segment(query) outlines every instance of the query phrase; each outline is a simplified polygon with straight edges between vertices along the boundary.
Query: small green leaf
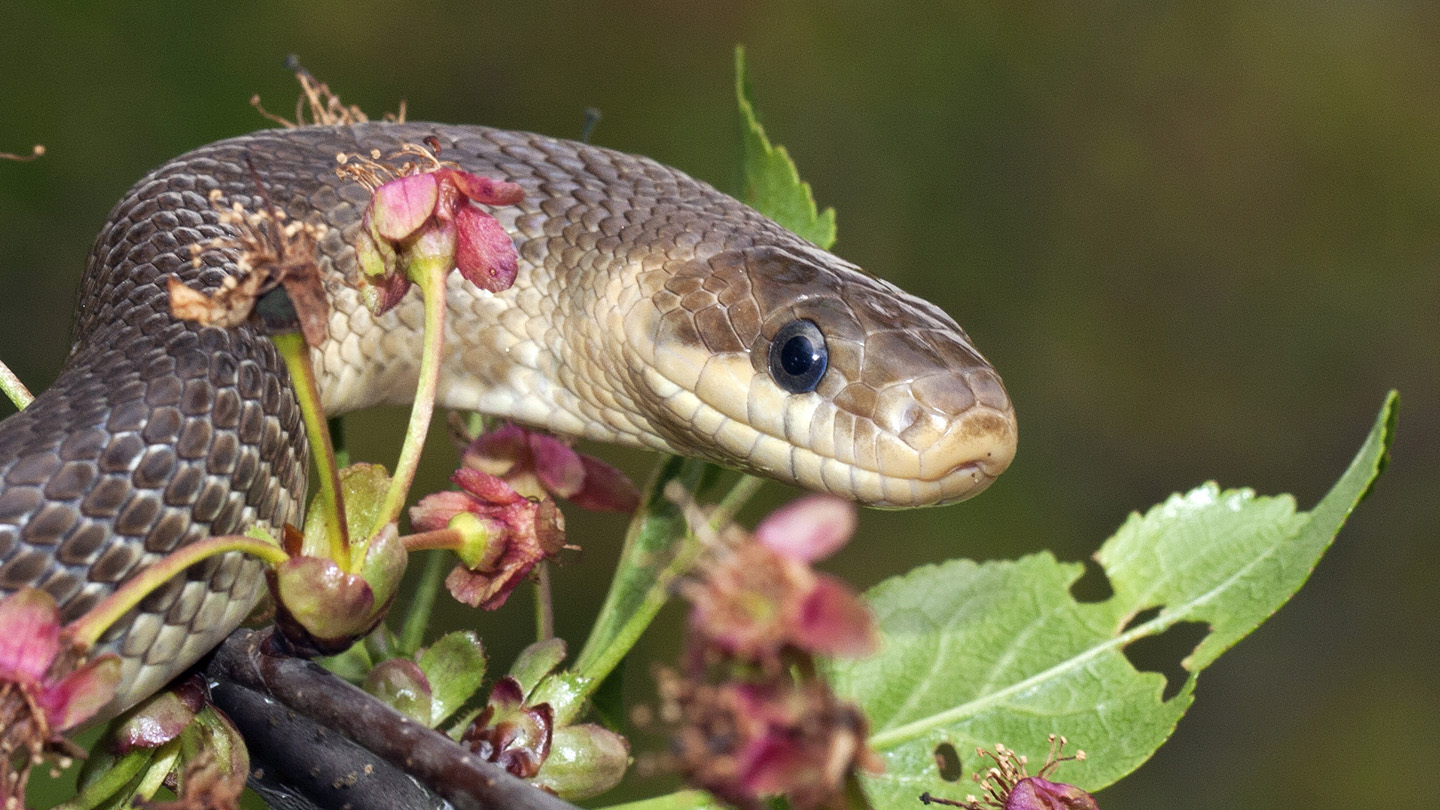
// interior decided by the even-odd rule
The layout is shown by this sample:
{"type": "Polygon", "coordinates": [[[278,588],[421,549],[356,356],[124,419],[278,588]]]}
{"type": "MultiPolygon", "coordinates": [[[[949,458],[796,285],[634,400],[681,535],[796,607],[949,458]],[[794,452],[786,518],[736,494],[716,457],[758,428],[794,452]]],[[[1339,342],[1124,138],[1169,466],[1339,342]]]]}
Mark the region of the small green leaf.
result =
{"type": "Polygon", "coordinates": [[[1343,523],[1383,470],[1393,430],[1397,396],[1390,394],[1370,434],[1343,477],[1310,513],[1297,513],[1291,496],[1260,497],[1248,490],[1222,490],[1210,483],[1130,518],[1098,554],[1115,594],[1103,603],[1078,604],[1067,590],[1083,573],[1083,565],[1058,563],[1049,553],[984,564],[963,560],[923,567],[878,585],[867,594],[883,632],[884,646],[880,655],[831,665],[835,690],[860,704],[871,722],[871,744],[886,761],[886,774],[865,781],[875,806],[906,806],[925,790],[943,796],[966,791],[940,778],[935,755],[938,747],[951,744],[961,760],[966,779],[983,767],[974,749],[999,742],[1043,763],[1049,733],[1061,734],[1087,753],[1087,761],[1065,765],[1056,778],[1095,791],[1137,768],[1166,740],[1192,700],[1197,673],[1281,607],[1305,581],[1343,523]],[[1175,697],[1163,701],[1164,676],[1136,671],[1122,653],[1127,643],[1162,632],[1179,622],[1204,622],[1211,631],[1183,663],[1190,675],[1175,697]],[[1152,619],[1126,627],[1142,610],[1161,608],[1152,619]]]}
{"type": "Polygon", "coordinates": [[[835,211],[830,207],[819,213],[809,184],[800,179],[797,168],[784,147],[772,145],[765,133],[750,98],[751,94],[746,74],[744,46],[737,46],[735,53],[735,86],[741,121],[742,169],[741,200],[796,234],[823,248],[829,249],[836,239],[835,211]]]}
{"type": "Polygon", "coordinates": [[[563,671],[544,677],[526,699],[526,705],[534,706],[544,703],[550,704],[554,723],[557,728],[571,723],[581,712],[585,705],[586,700],[596,686],[591,678],[572,671],[563,671]]]}
{"type": "Polygon", "coordinates": [[[509,673],[520,685],[522,693],[529,695],[546,675],[562,662],[566,655],[566,644],[563,639],[549,638],[528,645],[516,658],[510,669],[509,673]]]}
{"type": "Polygon", "coordinates": [[[482,644],[478,636],[470,631],[455,631],[444,636],[418,655],[418,664],[430,683],[432,691],[432,707],[431,726],[435,728],[472,697],[480,687],[485,674],[486,660],[482,644]]]}

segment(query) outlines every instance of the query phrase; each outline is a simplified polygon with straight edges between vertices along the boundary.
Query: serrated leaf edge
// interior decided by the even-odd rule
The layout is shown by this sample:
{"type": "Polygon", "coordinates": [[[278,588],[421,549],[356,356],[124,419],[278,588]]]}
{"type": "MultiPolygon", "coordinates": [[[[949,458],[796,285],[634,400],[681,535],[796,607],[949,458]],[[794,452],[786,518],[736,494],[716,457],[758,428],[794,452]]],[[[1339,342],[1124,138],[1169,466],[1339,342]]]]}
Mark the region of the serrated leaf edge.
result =
{"type": "MultiPolygon", "coordinates": [[[[1368,493],[1385,465],[1393,435],[1398,397],[1392,390],[1387,396],[1373,428],[1351,462],[1326,495],[1284,539],[1274,544],[1219,585],[1184,603],[1181,610],[1166,606],[1152,619],[1135,626],[1053,666],[998,691],[924,718],[872,735],[867,742],[874,750],[883,751],[919,738],[933,729],[956,723],[995,705],[1004,699],[1079,667],[1101,655],[1115,650],[1144,637],[1160,633],[1192,615],[1194,607],[1202,605],[1248,570],[1283,547],[1285,541],[1299,536],[1313,522],[1313,517],[1350,478],[1352,474],[1368,467],[1370,481],[1344,510],[1331,536],[1336,535],[1354,508],[1368,493]]],[[[1181,662],[1190,673],[1182,694],[1192,687],[1198,674],[1221,654],[1255,629],[1257,623],[1242,632],[1195,669],[1191,669],[1193,653],[1181,662]]],[[[1303,579],[1279,605],[1284,605],[1303,584],[1303,579]]],[[[1213,628],[1196,646],[1197,651],[1214,632],[1213,628]]],[[[1232,492],[1242,493],[1246,490],[1225,490],[1222,495],[1232,492]]],[[[1213,483],[1195,489],[1217,488],[1213,483]]],[[[1267,498],[1291,498],[1287,494],[1267,498]]],[[[1042,551],[1042,556],[1054,556],[1042,551]]]]}

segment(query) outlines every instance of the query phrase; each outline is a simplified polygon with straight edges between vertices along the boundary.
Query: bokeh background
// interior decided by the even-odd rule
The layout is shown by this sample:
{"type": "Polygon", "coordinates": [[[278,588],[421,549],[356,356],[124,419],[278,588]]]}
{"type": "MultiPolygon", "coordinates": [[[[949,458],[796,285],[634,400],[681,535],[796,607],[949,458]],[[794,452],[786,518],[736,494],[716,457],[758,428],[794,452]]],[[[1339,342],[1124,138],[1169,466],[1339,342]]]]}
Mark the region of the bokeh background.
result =
{"type": "MultiPolygon", "coordinates": [[[[86,252],[112,204],[144,171],[192,147],[267,125],[246,102],[257,91],[271,110],[290,112],[297,89],[281,62],[288,52],[373,115],[407,98],[411,118],[480,123],[578,137],[587,105],[604,111],[595,142],[649,155],[728,188],[737,159],[730,49],[748,44],[758,104],[774,137],[789,146],[821,202],[839,209],[838,253],[950,310],[1002,372],[1020,411],[1022,447],[1014,468],[977,501],[934,511],[864,514],[861,537],[833,565],[863,586],[940,557],[1002,558],[1052,548],[1062,559],[1085,559],[1131,511],[1209,479],[1315,502],[1345,466],[1389,387],[1404,396],[1392,465],[1297,599],[1200,678],[1197,703],[1153,761],[1098,797],[1105,808],[1352,808],[1383,803],[1398,791],[1423,802],[1423,780],[1440,758],[1440,610],[1436,531],[1440,510],[1440,5],[1420,0],[1093,2],[678,2],[455,3],[0,4],[0,152],[49,147],[38,163],[0,165],[0,356],[37,389],[53,378],[67,350],[69,313],[86,252]]],[[[582,637],[616,552],[620,521],[586,521],[585,555],[559,572],[561,635],[582,637]]],[[[352,444],[362,456],[388,460],[399,441],[395,411],[351,418],[352,444]]],[[[524,605],[478,621],[501,664],[525,639],[531,621],[524,605]]],[[[425,480],[438,487],[453,456],[438,441],[425,480]]],[[[632,689],[641,690],[646,662],[671,640],[632,660],[632,689]]],[[[608,453],[641,476],[651,461],[639,453],[608,453]]]]}

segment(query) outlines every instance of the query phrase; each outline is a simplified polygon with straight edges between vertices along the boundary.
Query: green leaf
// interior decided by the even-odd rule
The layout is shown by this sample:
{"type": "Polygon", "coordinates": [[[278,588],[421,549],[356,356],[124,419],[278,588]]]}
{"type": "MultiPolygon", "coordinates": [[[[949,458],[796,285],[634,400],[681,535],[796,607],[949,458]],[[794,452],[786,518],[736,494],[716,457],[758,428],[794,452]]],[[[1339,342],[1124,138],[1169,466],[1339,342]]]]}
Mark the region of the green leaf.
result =
{"type": "Polygon", "coordinates": [[[431,726],[437,727],[467,701],[480,688],[485,673],[486,659],[481,641],[477,635],[469,631],[456,631],[443,636],[418,655],[417,662],[430,684],[432,701],[431,726]]]}
{"type": "MultiPolygon", "coordinates": [[[[374,524],[392,479],[383,464],[358,463],[340,470],[340,494],[344,504],[347,525],[354,531],[361,531],[374,524]]],[[[308,556],[329,557],[329,548],[323,516],[323,502],[318,494],[311,502],[304,524],[303,553],[308,556]]],[[[353,553],[363,553],[364,546],[356,542],[353,553]]]]}
{"type": "Polygon", "coordinates": [[[531,644],[522,650],[510,667],[509,673],[519,684],[523,694],[529,695],[543,679],[563,661],[566,655],[566,644],[563,639],[549,638],[531,644]]]}
{"type": "Polygon", "coordinates": [[[750,99],[751,94],[746,74],[744,46],[737,46],[735,53],[735,86],[741,121],[742,166],[740,199],[786,228],[822,248],[829,248],[836,239],[835,211],[830,207],[819,213],[809,185],[800,179],[796,166],[784,147],[771,145],[750,99]]]}
{"type": "Polygon", "coordinates": [[[578,717],[585,706],[587,699],[597,686],[592,678],[570,671],[561,671],[549,675],[542,679],[528,695],[525,704],[531,706],[548,703],[553,711],[553,724],[557,728],[571,723],[578,717]]]}
{"type": "Polygon", "coordinates": [[[1261,497],[1248,490],[1224,490],[1210,483],[1130,518],[1096,555],[1113,586],[1113,597],[1102,603],[1078,604],[1067,590],[1083,573],[1083,565],[1060,563],[1047,553],[985,565],[963,560],[923,567],[878,585],[867,594],[885,637],[880,655],[830,666],[836,691],[859,704],[871,721],[872,745],[886,761],[886,774],[865,781],[874,806],[906,806],[922,792],[961,797],[971,790],[969,776],[983,767],[974,750],[1001,742],[1038,764],[1044,761],[1049,733],[1063,734],[1088,754],[1086,762],[1063,765],[1057,778],[1095,791],[1139,767],[1168,737],[1192,700],[1197,673],[1281,607],[1302,585],[1347,518],[1385,466],[1398,399],[1392,391],[1362,448],[1339,481],[1313,511],[1297,513],[1291,496],[1261,497]],[[1162,632],[1180,622],[1204,622],[1211,631],[1182,664],[1190,674],[1176,696],[1163,701],[1164,676],[1136,671],[1122,653],[1127,643],[1162,632]],[[944,744],[952,745],[962,761],[964,784],[941,780],[934,752],[944,744]],[[1126,627],[1142,611],[1159,607],[1154,618],[1126,627]]]}

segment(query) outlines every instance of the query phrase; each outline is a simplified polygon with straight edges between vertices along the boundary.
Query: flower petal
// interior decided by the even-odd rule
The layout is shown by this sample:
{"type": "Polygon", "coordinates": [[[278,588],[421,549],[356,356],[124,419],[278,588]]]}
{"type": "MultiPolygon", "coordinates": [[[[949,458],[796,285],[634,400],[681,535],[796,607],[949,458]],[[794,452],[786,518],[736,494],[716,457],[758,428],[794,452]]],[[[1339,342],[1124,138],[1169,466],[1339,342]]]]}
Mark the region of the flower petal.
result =
{"type": "Polygon", "coordinates": [[[429,172],[396,178],[382,185],[375,191],[370,204],[373,223],[377,233],[387,239],[398,241],[411,235],[434,213],[438,199],[438,185],[435,176],[429,172]]]}
{"type": "Polygon", "coordinates": [[[579,454],[568,445],[552,436],[536,432],[526,432],[533,459],[535,471],[545,489],[559,497],[569,498],[581,489],[586,477],[586,470],[579,454]]]}
{"type": "Polygon", "coordinates": [[[46,688],[37,701],[42,707],[53,728],[63,731],[84,723],[92,717],[112,699],[122,676],[121,660],[116,656],[107,654],[96,658],[83,667],[71,673],[57,683],[46,688]]]}
{"type": "Polygon", "coordinates": [[[873,618],[867,606],[844,582],[828,575],[820,574],[802,606],[800,620],[795,630],[797,645],[815,653],[832,656],[858,657],[873,653],[878,647],[878,639],[873,618]]]}
{"type": "Polygon", "coordinates": [[[1090,794],[1076,786],[1066,783],[1056,783],[1038,776],[1022,779],[1006,801],[1005,810],[1012,810],[1012,801],[1016,810],[1028,810],[1033,807],[1045,810],[1098,810],[1097,804],[1090,794]],[[1048,806],[1035,801],[1040,799],[1049,802],[1048,806]],[[1030,797],[1022,796],[1022,790],[1027,790],[1030,797]]]}
{"type": "Polygon", "coordinates": [[[788,557],[804,561],[814,561],[828,556],[845,544],[854,533],[858,519],[856,507],[851,503],[835,496],[823,494],[812,494],[793,501],[765,518],[755,529],[755,536],[760,543],[788,557]]]}
{"type": "Polygon", "coordinates": [[[456,211],[455,220],[458,230],[458,240],[455,252],[456,267],[465,278],[482,289],[494,292],[502,291],[512,286],[518,273],[518,254],[510,236],[493,216],[471,205],[463,205],[456,211]]]}
{"type": "Polygon", "coordinates": [[[508,423],[498,429],[483,433],[473,439],[462,455],[462,465],[474,468],[491,475],[504,476],[517,466],[528,462],[530,455],[529,445],[526,438],[527,431],[512,423],[508,423]]]}
{"type": "Polygon", "coordinates": [[[457,491],[443,491],[424,496],[409,512],[412,526],[416,531],[432,531],[445,528],[458,513],[473,511],[480,504],[468,493],[457,491]]]}
{"type": "Polygon", "coordinates": [[[493,576],[470,571],[463,564],[455,566],[447,577],[444,585],[456,600],[471,607],[481,607],[492,610],[504,604],[508,596],[508,590],[496,597],[497,592],[510,580],[506,575],[493,576]]]}
{"type": "Polygon", "coordinates": [[[0,600],[0,678],[16,676],[38,682],[42,680],[60,651],[60,631],[58,605],[48,592],[32,588],[23,588],[0,600]]]}
{"type": "Polygon", "coordinates": [[[462,193],[473,201],[490,205],[514,205],[524,198],[524,189],[517,184],[465,172],[455,172],[454,180],[462,193]]]}
{"type": "Polygon", "coordinates": [[[632,512],[639,506],[640,494],[635,484],[620,470],[596,458],[582,454],[580,458],[585,470],[583,488],[568,499],[573,503],[583,508],[601,511],[632,512]]]}
{"type": "Polygon", "coordinates": [[[489,504],[503,505],[525,500],[512,486],[502,479],[470,468],[460,468],[450,477],[453,482],[472,495],[489,504]]]}

